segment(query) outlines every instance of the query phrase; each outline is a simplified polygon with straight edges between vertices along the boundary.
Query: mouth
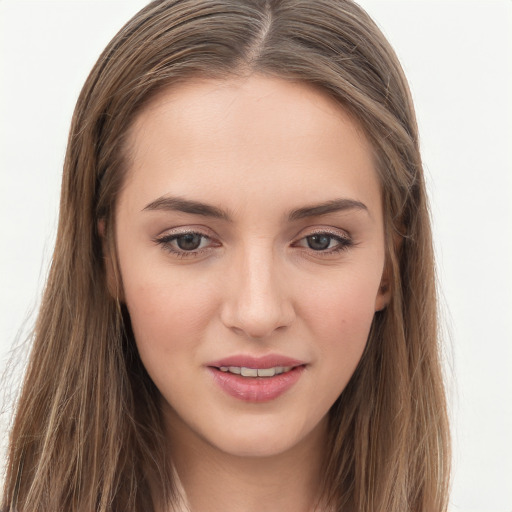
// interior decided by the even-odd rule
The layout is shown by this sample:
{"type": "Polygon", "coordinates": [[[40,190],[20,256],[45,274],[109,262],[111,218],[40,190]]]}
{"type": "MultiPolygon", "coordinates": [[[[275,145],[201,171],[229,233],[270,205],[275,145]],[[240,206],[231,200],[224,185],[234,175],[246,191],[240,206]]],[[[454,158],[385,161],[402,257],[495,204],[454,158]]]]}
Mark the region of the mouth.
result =
{"type": "Polygon", "coordinates": [[[292,388],[299,380],[306,366],[304,362],[287,358],[272,356],[262,358],[242,357],[229,358],[218,362],[212,363],[207,366],[214,381],[224,392],[238,400],[249,402],[267,402],[278,398],[292,388]]]}
{"type": "Polygon", "coordinates": [[[272,377],[286,373],[292,370],[295,366],[277,366],[269,368],[253,368],[234,366],[222,366],[217,368],[222,372],[252,378],[256,377],[267,378],[272,377]]]}

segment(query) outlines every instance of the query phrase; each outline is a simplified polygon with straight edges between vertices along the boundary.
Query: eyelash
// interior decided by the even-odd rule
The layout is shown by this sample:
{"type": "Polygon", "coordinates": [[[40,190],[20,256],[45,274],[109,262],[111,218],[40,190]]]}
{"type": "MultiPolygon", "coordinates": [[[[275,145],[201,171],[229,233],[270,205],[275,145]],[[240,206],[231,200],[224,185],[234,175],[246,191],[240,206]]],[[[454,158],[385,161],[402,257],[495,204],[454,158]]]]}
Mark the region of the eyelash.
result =
{"type": "Polygon", "coordinates": [[[193,235],[200,236],[202,240],[211,240],[211,238],[203,233],[195,231],[187,231],[178,233],[165,235],[161,237],[158,237],[153,241],[178,258],[186,258],[197,257],[201,255],[205,252],[213,248],[210,246],[205,248],[188,251],[183,249],[173,247],[172,243],[182,237],[189,235],[193,235]]]}
{"type": "MultiPolygon", "coordinates": [[[[178,258],[191,258],[200,256],[215,247],[211,245],[207,247],[188,251],[183,249],[173,247],[172,243],[180,238],[188,235],[199,236],[203,240],[213,240],[209,236],[197,231],[187,231],[174,234],[170,234],[155,238],[153,241],[178,258]]],[[[352,239],[348,237],[326,231],[315,231],[301,238],[291,245],[295,247],[301,247],[297,244],[302,241],[307,241],[308,238],[319,236],[330,238],[329,245],[335,240],[339,244],[333,248],[315,250],[310,247],[302,247],[305,251],[312,253],[316,256],[325,257],[332,255],[338,254],[349,249],[355,245],[352,239]]]]}
{"type": "Polygon", "coordinates": [[[325,257],[338,254],[349,249],[355,245],[353,240],[347,236],[344,236],[327,231],[318,231],[310,233],[306,236],[301,238],[292,245],[297,246],[297,242],[306,241],[307,244],[307,239],[317,236],[330,238],[329,245],[334,241],[338,243],[335,247],[331,248],[316,250],[310,247],[303,247],[304,250],[311,252],[316,256],[325,257]]]}

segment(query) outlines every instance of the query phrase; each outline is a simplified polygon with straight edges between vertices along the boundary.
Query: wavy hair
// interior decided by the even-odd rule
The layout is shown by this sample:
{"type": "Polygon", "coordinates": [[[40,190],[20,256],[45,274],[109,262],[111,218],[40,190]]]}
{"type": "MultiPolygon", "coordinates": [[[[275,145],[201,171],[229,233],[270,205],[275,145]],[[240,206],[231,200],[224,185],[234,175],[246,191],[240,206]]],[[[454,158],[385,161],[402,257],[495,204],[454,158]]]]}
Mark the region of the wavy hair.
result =
{"type": "Polygon", "coordinates": [[[223,78],[254,73],[307,83],[332,97],[359,122],[372,146],[383,197],[387,264],[391,273],[392,300],[386,309],[375,314],[366,349],[353,377],[330,411],[329,455],[324,468],[324,497],[332,510],[439,512],[446,511],[450,460],[448,426],[438,337],[436,290],[430,223],[414,110],[406,80],[395,53],[374,22],[358,5],[349,0],[168,0],[150,2],[123,27],[100,56],[81,91],[72,120],[64,166],[57,241],[33,339],[33,346],[13,425],[2,508],[11,512],[152,511],[155,490],[169,502],[177,499],[171,461],[167,460],[161,447],[165,440],[156,389],[139,360],[127,312],[108,282],[98,225],[104,225],[104,237],[114,253],[115,205],[126,168],[126,134],[135,117],[159,91],[196,77],[223,78]]]}

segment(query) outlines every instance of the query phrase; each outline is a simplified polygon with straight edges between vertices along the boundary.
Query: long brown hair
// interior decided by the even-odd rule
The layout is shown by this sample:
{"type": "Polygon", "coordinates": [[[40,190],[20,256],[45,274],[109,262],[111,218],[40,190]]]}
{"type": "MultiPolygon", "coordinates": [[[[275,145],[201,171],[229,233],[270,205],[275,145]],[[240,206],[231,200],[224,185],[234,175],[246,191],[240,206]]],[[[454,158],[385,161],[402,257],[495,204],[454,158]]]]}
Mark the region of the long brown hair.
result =
{"type": "Polygon", "coordinates": [[[107,282],[99,225],[104,226],[104,238],[114,252],[114,208],[126,168],[125,136],[136,115],[158,91],[194,77],[226,77],[255,72],[310,84],[332,97],[357,119],[372,144],[383,197],[388,268],[391,276],[392,300],[386,309],[376,313],[365,352],[352,379],[330,411],[329,457],[325,462],[325,500],[335,510],[440,512],[446,510],[450,455],[447,419],[438,339],[436,293],[430,225],[414,112],[407,83],[397,57],[376,25],[362,9],[350,0],[169,0],[151,2],[121,29],[98,59],[81,92],[72,121],[64,167],[57,243],[36,327],[30,359],[11,435],[3,508],[12,511],[150,511],[155,490],[171,502],[175,496],[171,464],[160,447],[165,442],[156,391],[137,354],[128,315],[112,284],[107,282]]]}

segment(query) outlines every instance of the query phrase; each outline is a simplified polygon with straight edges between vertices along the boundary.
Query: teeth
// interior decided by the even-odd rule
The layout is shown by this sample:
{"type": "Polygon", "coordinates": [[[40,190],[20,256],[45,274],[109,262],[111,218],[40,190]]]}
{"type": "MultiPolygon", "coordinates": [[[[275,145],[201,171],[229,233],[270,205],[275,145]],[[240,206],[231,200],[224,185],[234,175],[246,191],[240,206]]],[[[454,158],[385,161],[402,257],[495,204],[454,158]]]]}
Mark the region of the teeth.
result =
{"type": "Polygon", "coordinates": [[[245,377],[257,377],[258,375],[258,371],[259,370],[250,368],[242,367],[241,370],[241,375],[245,377]]]}
{"type": "Polygon", "coordinates": [[[276,368],[270,368],[266,369],[260,369],[256,370],[259,377],[271,377],[275,375],[276,373],[276,368]]]}
{"type": "Polygon", "coordinates": [[[228,367],[219,367],[220,371],[232,373],[238,375],[245,377],[271,377],[290,371],[294,367],[290,366],[284,367],[280,366],[271,368],[259,369],[243,367],[237,367],[232,366],[228,367]]]}

